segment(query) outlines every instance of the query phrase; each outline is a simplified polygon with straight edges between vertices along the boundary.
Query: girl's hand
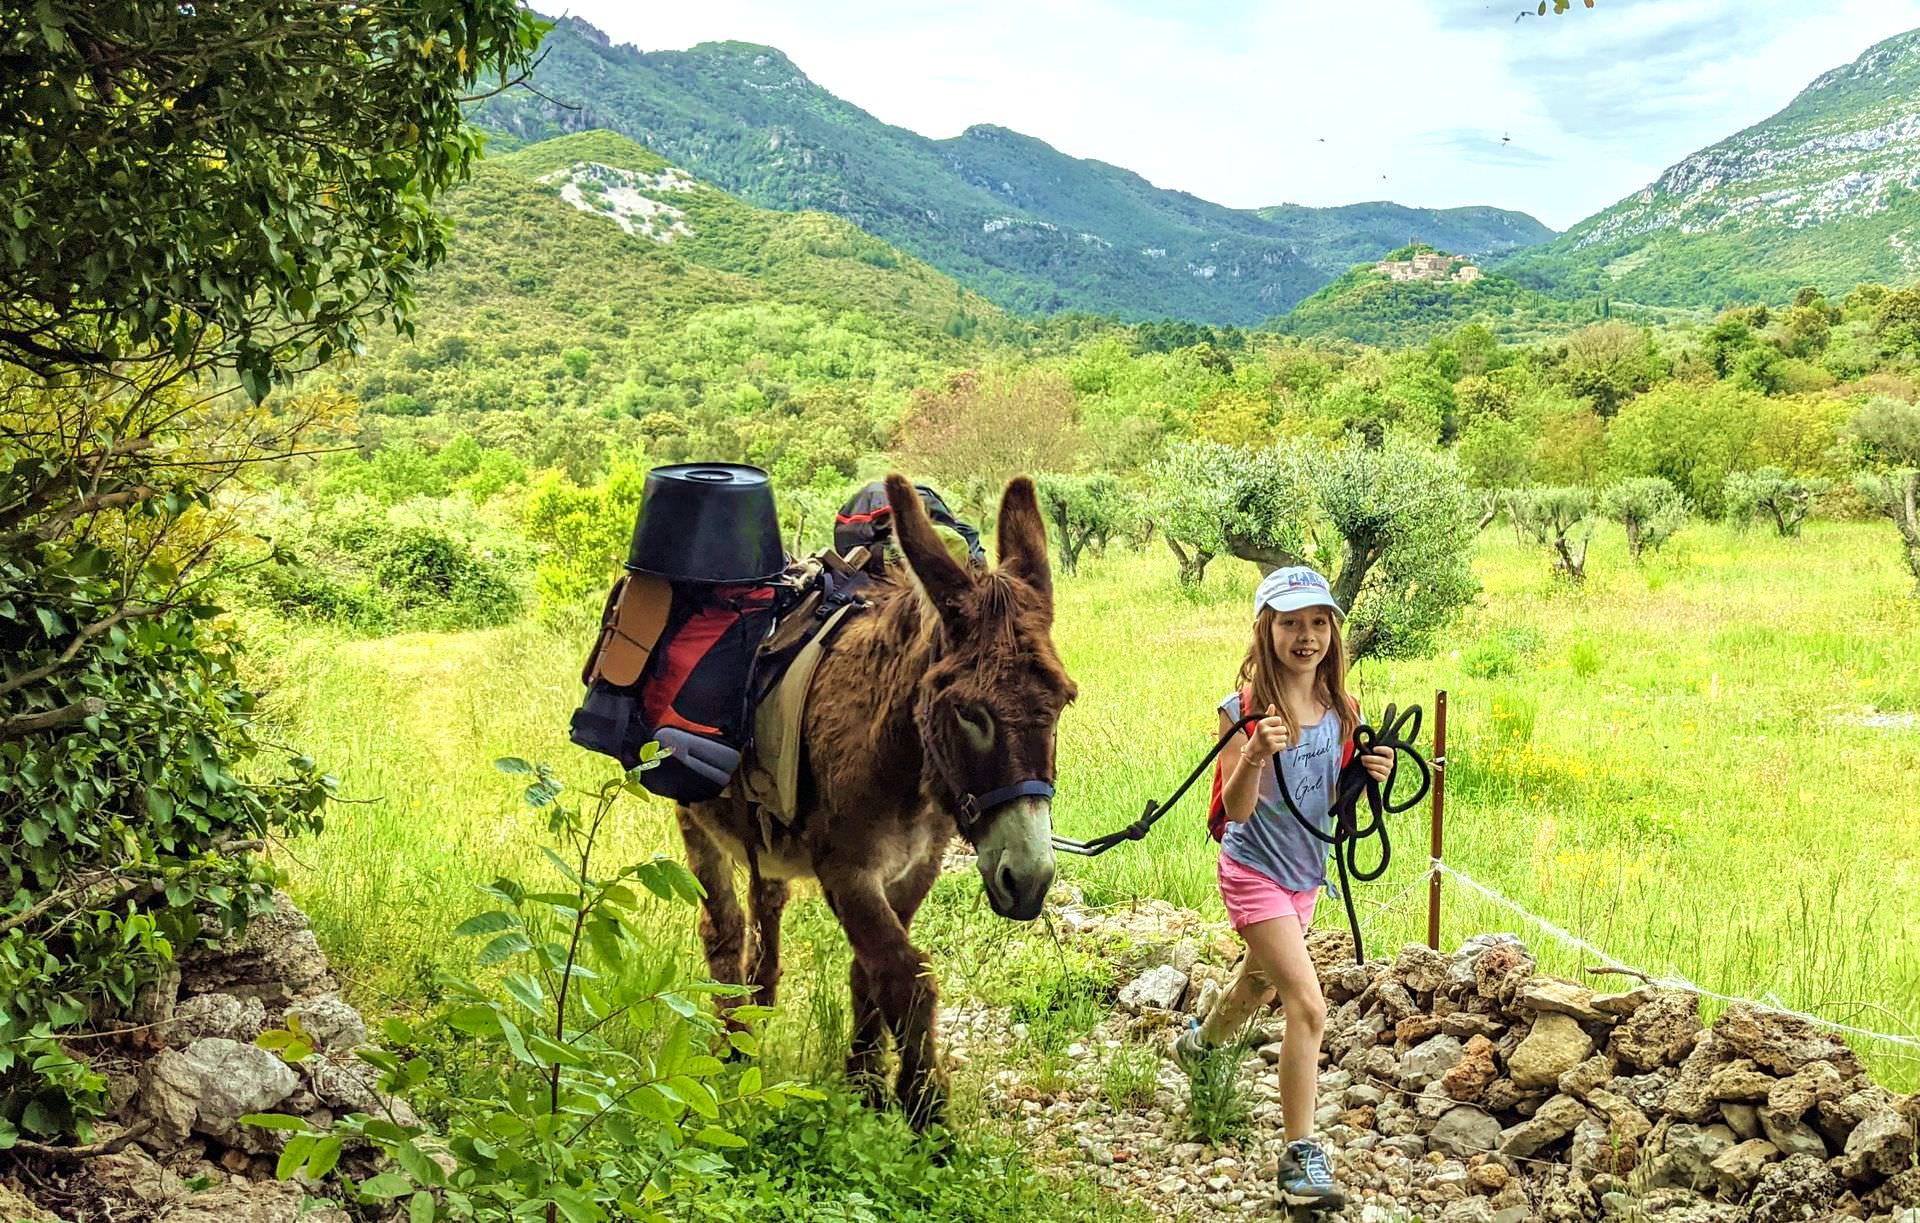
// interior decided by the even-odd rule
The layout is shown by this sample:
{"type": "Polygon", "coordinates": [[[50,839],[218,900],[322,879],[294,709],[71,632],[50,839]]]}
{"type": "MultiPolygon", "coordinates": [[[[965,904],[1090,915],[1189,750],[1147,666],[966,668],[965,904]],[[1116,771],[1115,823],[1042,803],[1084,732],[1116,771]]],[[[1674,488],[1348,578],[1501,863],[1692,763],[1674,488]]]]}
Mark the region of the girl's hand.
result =
{"type": "Polygon", "coordinates": [[[1273,705],[1269,705],[1264,716],[1254,727],[1242,752],[1243,759],[1264,760],[1292,745],[1292,730],[1287,720],[1273,705]]]}
{"type": "Polygon", "coordinates": [[[1392,772],[1395,761],[1395,754],[1393,749],[1385,747],[1374,747],[1361,756],[1361,763],[1367,774],[1376,781],[1384,784],[1392,772]]]}

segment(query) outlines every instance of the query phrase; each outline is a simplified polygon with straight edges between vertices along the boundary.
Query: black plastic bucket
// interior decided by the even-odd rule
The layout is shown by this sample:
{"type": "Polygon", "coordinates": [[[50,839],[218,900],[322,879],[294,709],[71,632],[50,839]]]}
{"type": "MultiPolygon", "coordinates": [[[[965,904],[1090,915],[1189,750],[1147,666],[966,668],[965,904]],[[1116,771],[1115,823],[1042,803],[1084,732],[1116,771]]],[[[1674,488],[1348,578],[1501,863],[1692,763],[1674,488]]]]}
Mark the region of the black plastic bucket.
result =
{"type": "Polygon", "coordinates": [[[786,567],[773,491],[767,473],[753,466],[719,463],[660,466],[648,472],[626,568],[676,581],[726,584],[767,580],[780,574],[786,567]]]}

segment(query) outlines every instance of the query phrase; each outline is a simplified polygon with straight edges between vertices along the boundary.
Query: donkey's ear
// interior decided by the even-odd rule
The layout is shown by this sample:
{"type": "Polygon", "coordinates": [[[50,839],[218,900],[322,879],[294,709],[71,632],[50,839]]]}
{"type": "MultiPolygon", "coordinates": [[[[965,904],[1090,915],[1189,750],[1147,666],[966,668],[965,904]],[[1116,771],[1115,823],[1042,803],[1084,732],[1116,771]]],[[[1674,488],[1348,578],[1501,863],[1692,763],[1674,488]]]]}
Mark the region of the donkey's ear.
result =
{"type": "Polygon", "coordinates": [[[957,562],[938,536],[917,490],[905,477],[891,473],[884,482],[890,508],[894,535],[912,571],[943,619],[951,621],[960,615],[964,597],[974,582],[964,567],[957,562]]]}
{"type": "Polygon", "coordinates": [[[1051,603],[1052,585],[1045,524],[1038,504],[1035,486],[1030,477],[1020,476],[1010,481],[1004,492],[998,515],[997,534],[999,565],[1027,583],[1051,603]]]}

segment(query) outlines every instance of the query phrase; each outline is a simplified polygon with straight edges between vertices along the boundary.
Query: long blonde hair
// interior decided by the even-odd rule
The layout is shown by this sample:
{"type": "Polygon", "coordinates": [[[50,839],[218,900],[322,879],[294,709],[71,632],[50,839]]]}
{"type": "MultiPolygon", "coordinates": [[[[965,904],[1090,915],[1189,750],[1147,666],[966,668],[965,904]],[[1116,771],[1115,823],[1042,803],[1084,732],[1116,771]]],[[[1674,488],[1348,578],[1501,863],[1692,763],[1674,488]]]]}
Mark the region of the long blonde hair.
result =
{"type": "MultiPolygon", "coordinates": [[[[1255,618],[1253,637],[1239,671],[1238,686],[1243,696],[1242,717],[1252,716],[1270,706],[1285,709],[1280,687],[1283,666],[1275,642],[1274,624],[1280,614],[1270,607],[1263,607],[1255,618]]],[[[1340,717],[1343,741],[1350,739],[1358,725],[1357,707],[1347,688],[1347,660],[1339,620],[1329,611],[1331,639],[1326,653],[1316,671],[1315,695],[1340,717]]]]}

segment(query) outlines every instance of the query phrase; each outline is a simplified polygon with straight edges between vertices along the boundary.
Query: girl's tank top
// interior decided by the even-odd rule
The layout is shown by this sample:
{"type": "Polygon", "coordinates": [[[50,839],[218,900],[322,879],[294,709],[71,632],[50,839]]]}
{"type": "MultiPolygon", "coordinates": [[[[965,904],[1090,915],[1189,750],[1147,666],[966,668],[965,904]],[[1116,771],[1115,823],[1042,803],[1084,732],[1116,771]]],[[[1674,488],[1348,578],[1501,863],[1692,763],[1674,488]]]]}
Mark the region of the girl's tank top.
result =
{"type": "MultiPolygon", "coordinates": [[[[1271,763],[1262,767],[1253,815],[1243,823],[1227,823],[1221,851],[1237,863],[1262,874],[1289,891],[1304,892],[1326,884],[1326,845],[1301,828],[1282,802],[1271,763]]],[[[1298,743],[1281,755],[1294,806],[1322,833],[1331,835],[1332,823],[1329,807],[1341,768],[1344,743],[1340,718],[1331,709],[1318,723],[1299,732],[1298,743]]],[[[1237,692],[1221,702],[1219,708],[1236,722],[1241,716],[1241,698],[1237,692]]]]}

